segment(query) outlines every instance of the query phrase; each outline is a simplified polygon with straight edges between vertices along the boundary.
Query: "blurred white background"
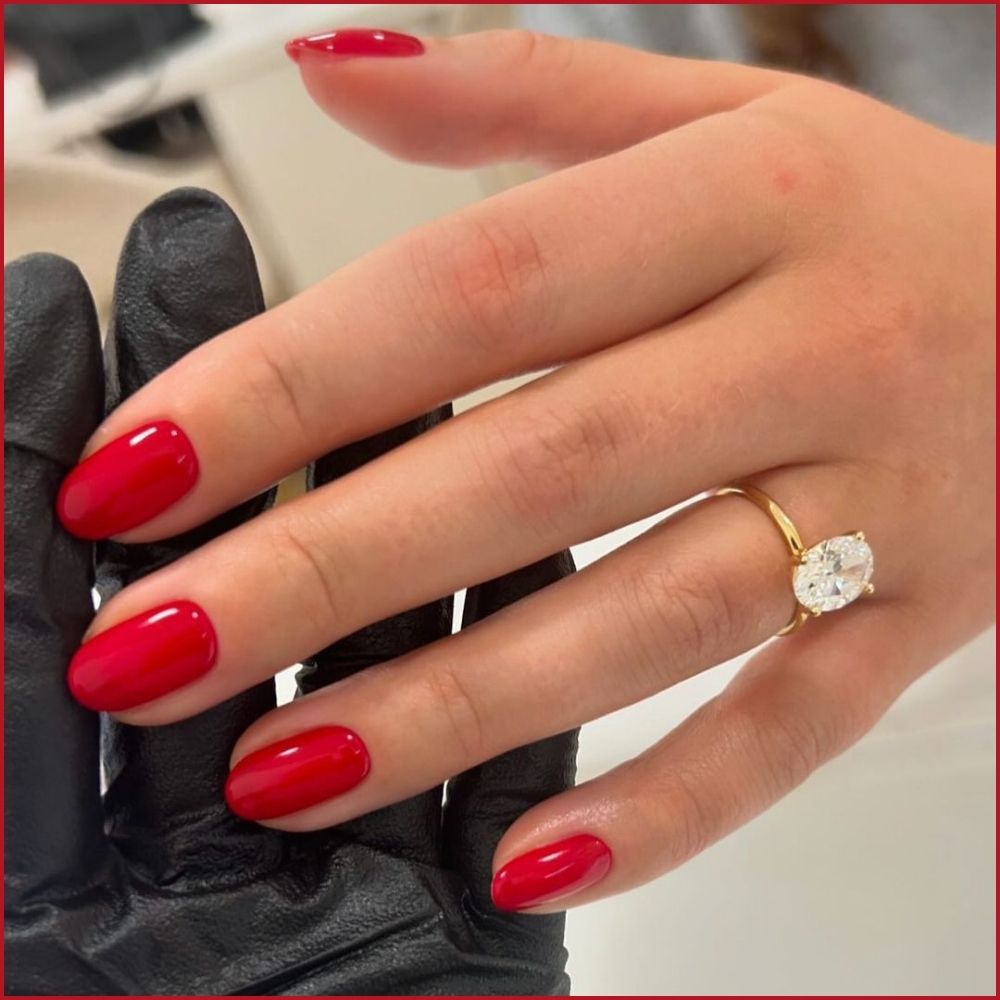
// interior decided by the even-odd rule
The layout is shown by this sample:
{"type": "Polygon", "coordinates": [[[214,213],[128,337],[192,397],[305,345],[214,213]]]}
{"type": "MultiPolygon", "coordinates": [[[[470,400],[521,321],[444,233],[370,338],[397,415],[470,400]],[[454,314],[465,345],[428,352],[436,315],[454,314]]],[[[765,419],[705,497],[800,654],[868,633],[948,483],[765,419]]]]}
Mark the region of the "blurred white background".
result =
{"type": "MultiPolygon", "coordinates": [[[[991,630],[911,689],[870,736],[766,815],[681,869],[644,889],[570,913],[567,934],[575,993],[582,995],[663,994],[809,994],[993,995],[995,926],[994,634],[991,630]]],[[[248,225],[258,253],[269,301],[276,302],[399,232],[523,179],[516,170],[446,171],[395,163],[327,121],[307,98],[281,46],[286,38],[343,24],[375,25],[419,33],[445,33],[504,24],[515,15],[504,5],[198,5],[211,29],[172,50],[169,57],[46,104],[29,61],[5,58],[5,259],[33,250],[59,251],[79,262],[103,310],[109,303],[118,246],[133,215],[154,196],[179,184],[203,184],[228,198],[248,225]],[[113,126],[150,116],[163,139],[144,150],[111,146],[104,134],[113,126]],[[193,101],[201,120],[194,125],[176,110],[193,101]],[[336,214],[316,210],[335,200],[336,214]]],[[[584,729],[579,776],[590,778],[647,747],[719,689],[738,666],[734,662],[584,729]]],[[[579,547],[580,564],[593,560],[642,528],[641,524],[579,547]]]]}

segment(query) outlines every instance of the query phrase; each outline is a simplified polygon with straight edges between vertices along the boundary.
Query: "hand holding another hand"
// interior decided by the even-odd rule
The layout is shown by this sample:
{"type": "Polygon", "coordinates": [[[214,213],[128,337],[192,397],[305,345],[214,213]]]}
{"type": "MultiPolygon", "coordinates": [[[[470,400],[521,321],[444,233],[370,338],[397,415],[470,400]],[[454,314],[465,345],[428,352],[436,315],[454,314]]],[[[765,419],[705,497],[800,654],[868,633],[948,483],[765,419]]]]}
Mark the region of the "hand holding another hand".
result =
{"type": "MultiPolygon", "coordinates": [[[[779,503],[809,545],[862,528],[874,553],[876,593],[760,650],[725,692],[637,760],[527,810],[506,833],[495,858],[497,902],[539,913],[627,889],[670,869],[758,813],[867,731],[910,682],[990,622],[993,596],[994,150],[938,131],[858,93],[797,76],[507,32],[425,42],[339,31],[291,46],[310,94],[337,120],[400,157],[455,166],[533,158],[556,171],[404,236],[189,354],[112,412],[63,486],[63,520],[77,534],[146,544],[196,527],[317,456],[403,422],[469,390],[514,373],[560,367],[524,388],[442,424],[336,480],[222,535],[126,588],[103,608],[70,673],[83,701],[141,727],[173,723],[212,707],[361,628],[733,482],[750,482],[779,503]],[[211,643],[185,631],[186,658],[174,657],[152,617],[183,601],[211,624],[211,643]],[[148,656],[125,655],[139,633],[151,637],[148,656]]],[[[236,743],[228,798],[239,814],[289,832],[330,828],[413,796],[492,757],[635,702],[765,642],[797,612],[786,545],[762,512],[738,496],[690,505],[630,545],[456,636],[411,651],[260,717],[236,743]],[[330,728],[351,733],[351,754],[331,743],[330,728]]],[[[842,586],[832,563],[822,585],[842,586]]]]}

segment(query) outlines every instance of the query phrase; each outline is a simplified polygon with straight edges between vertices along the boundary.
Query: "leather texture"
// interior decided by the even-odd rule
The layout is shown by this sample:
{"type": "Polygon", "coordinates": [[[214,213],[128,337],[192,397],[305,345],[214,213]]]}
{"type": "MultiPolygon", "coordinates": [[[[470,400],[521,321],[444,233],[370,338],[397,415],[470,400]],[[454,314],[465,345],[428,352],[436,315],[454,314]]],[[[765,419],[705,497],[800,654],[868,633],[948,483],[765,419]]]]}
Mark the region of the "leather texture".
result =
{"type": "MultiPolygon", "coordinates": [[[[231,747],[244,728],[276,703],[270,681],[181,724],[143,730],[102,719],[71,701],[64,670],[92,617],[95,549],[63,533],[53,513],[57,488],[106,408],[112,408],[188,350],[264,309],[252,253],[240,224],[224,203],[207,192],[183,188],[156,201],[138,217],[127,238],[119,266],[104,377],[95,313],[85,283],[73,264],[47,254],[22,258],[5,268],[5,421],[6,861],[6,993],[30,995],[324,995],[559,994],[567,992],[562,915],[530,916],[496,912],[489,900],[490,859],[501,832],[525,809],[573,783],[577,735],[571,732],[503,755],[425,794],[329,830],[290,835],[243,822],[228,812],[220,795],[231,747]]],[[[449,597],[363,629],[315,655],[298,673],[299,691],[310,691],[451,633],[452,601],[449,597]]],[[[102,544],[96,552],[96,583],[102,598],[269,507],[273,490],[184,535],[149,545],[102,544]]],[[[463,628],[574,570],[568,552],[468,590],[463,628]]],[[[329,482],[448,417],[446,409],[325,456],[309,471],[310,486],[329,482]]]]}

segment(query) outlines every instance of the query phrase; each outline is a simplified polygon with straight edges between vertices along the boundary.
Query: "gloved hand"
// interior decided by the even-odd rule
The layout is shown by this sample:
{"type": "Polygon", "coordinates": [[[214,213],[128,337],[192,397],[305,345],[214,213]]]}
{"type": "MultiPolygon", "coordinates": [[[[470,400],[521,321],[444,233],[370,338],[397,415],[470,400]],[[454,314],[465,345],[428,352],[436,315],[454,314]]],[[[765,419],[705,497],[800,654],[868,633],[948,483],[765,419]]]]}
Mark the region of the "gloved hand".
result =
{"type": "MultiPolygon", "coordinates": [[[[71,701],[64,671],[92,616],[93,548],[63,533],[53,511],[58,485],[102,415],[103,379],[96,319],[85,283],[73,265],[53,256],[37,255],[17,261],[5,270],[6,644],[6,992],[37,995],[152,994],[530,994],[566,992],[562,915],[522,916],[494,911],[489,900],[491,857],[500,834],[520,812],[572,782],[576,734],[566,734],[504,755],[452,780],[445,806],[439,789],[331,830],[289,835],[244,822],[229,814],[221,797],[231,746],[245,727],[275,704],[270,681],[190,721],[146,730],[104,720],[99,739],[99,718],[71,701]],[[98,781],[101,763],[108,785],[102,802],[98,781]]],[[[224,204],[205,192],[184,189],[159,199],[137,218],[122,253],[107,349],[108,403],[112,407],[189,349],[264,308],[252,256],[242,228],[224,204]]],[[[298,675],[303,693],[450,633],[452,602],[449,597],[365,629],[318,654],[298,675]]],[[[273,491],[184,536],[148,545],[106,544],[99,553],[98,586],[103,597],[266,508],[273,491]]],[[[566,553],[468,591],[463,624],[476,620],[573,570],[566,553]]],[[[311,477],[318,483],[333,479],[448,416],[442,411],[317,461],[311,477]]],[[[254,580],[232,580],[233,587],[253,588],[254,580]]]]}

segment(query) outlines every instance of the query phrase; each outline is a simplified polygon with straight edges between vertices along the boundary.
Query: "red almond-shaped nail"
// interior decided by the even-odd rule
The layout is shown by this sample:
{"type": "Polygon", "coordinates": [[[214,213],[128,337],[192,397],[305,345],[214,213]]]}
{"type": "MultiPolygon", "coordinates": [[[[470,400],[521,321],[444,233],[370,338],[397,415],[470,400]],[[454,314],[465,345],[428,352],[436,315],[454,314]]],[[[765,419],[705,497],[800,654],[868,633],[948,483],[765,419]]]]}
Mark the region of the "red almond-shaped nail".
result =
{"type": "Polygon", "coordinates": [[[213,626],[203,610],[191,601],[176,601],[156,608],[117,624],[84,643],[72,658],[68,670],[68,683],[73,696],[83,705],[94,710],[112,712],[125,710],[160,697],[197,679],[212,668],[217,658],[217,640],[213,626]]]}
{"type": "Polygon", "coordinates": [[[286,43],[285,51],[296,63],[306,51],[318,53],[328,56],[344,58],[365,57],[408,57],[422,54],[426,50],[420,40],[410,35],[379,29],[346,28],[333,30],[323,33],[294,39],[286,43]]]}
{"type": "Polygon", "coordinates": [[[494,876],[491,889],[494,905],[499,909],[511,911],[520,910],[563,898],[595,884],[605,877],[611,867],[612,855],[608,846],[599,838],[586,834],[580,834],[541,847],[523,854],[504,865],[494,876]]]}
{"type": "Polygon", "coordinates": [[[330,726],[308,730],[250,753],[235,765],[227,780],[225,790],[226,801],[233,812],[244,819],[258,821],[291,814],[347,792],[361,782],[370,771],[370,757],[362,740],[352,730],[338,726],[330,726]]]}
{"type": "Polygon", "coordinates": [[[57,513],[64,527],[72,534],[85,539],[100,539],[121,533],[144,523],[170,506],[191,490],[198,478],[199,464],[190,440],[177,425],[169,421],[157,421],[140,427],[114,440],[78,464],[63,481],[57,500],[57,513]]]}

